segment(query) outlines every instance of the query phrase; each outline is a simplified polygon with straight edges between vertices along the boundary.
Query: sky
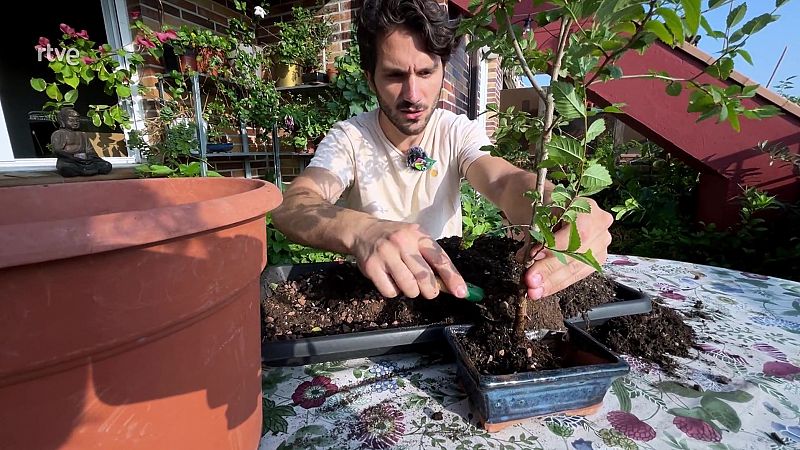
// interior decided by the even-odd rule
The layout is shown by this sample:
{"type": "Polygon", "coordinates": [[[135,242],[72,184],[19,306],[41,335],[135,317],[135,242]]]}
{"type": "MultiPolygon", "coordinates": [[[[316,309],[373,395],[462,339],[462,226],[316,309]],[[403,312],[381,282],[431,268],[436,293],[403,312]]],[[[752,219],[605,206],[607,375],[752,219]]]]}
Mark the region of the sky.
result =
{"type": "MultiPolygon", "coordinates": [[[[753,62],[752,66],[738,56],[735,61],[735,69],[755,82],[765,87],[778,63],[784,48],[788,48],[775,74],[769,87],[775,91],[775,86],[781,81],[793,75],[798,76],[793,80],[794,88],[785,92],[795,96],[800,95],[800,0],[789,0],[789,2],[780,8],[777,13],[780,17],[777,21],[770,24],[749,38],[744,47],[751,55],[753,62]]],[[[751,0],[746,2],[748,7],[747,16],[734,28],[736,29],[752,18],[765,13],[771,12],[774,6],[774,0],[751,0]]],[[[706,17],[713,29],[724,31],[728,9],[727,5],[707,13],[706,17]]],[[[717,40],[704,36],[699,42],[698,47],[712,56],[718,56],[723,44],[723,40],[717,40]]],[[[537,76],[537,81],[547,86],[549,77],[537,76]]],[[[741,0],[735,0],[735,5],[741,4],[741,0]]],[[[707,0],[703,0],[702,4],[707,6],[707,0]]],[[[526,87],[529,83],[523,78],[526,87]]]]}
{"type": "MultiPolygon", "coordinates": [[[[735,69],[765,88],[780,58],[784,48],[788,48],[769,87],[774,90],[778,82],[793,75],[798,76],[793,80],[795,87],[787,93],[800,96],[800,0],[789,0],[789,2],[780,8],[776,14],[780,16],[778,20],[768,25],[748,39],[744,47],[751,55],[753,60],[752,66],[740,58],[735,59],[735,69]]],[[[771,12],[774,6],[774,0],[746,1],[748,8],[747,15],[735,28],[739,27],[750,19],[764,13],[771,12]]],[[[706,16],[713,29],[724,30],[729,7],[721,7],[709,12],[706,16]]],[[[698,45],[699,48],[713,56],[719,55],[723,42],[703,36],[698,45]]]]}

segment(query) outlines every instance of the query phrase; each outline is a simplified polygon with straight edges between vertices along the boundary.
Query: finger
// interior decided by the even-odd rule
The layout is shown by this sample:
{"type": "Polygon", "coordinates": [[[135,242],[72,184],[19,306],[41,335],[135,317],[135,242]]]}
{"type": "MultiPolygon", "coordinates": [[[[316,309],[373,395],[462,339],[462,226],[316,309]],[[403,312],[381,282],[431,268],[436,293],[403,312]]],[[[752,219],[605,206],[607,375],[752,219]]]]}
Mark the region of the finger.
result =
{"type": "Polygon", "coordinates": [[[407,297],[414,298],[420,296],[420,289],[416,278],[403,259],[400,255],[395,253],[395,254],[385,256],[386,266],[391,277],[394,282],[403,294],[407,297]]]}
{"type": "MultiPolygon", "coordinates": [[[[591,266],[567,256],[567,264],[562,263],[554,256],[549,256],[544,259],[535,263],[526,275],[526,281],[531,281],[537,274],[541,276],[542,282],[539,286],[528,282],[529,295],[533,299],[531,288],[543,288],[540,298],[551,295],[592,274],[596,270],[591,266]]],[[[602,265],[607,258],[607,248],[611,241],[610,233],[606,232],[600,234],[593,240],[587,243],[587,247],[592,249],[593,257],[602,265]]]]}
{"type": "Polygon", "coordinates": [[[444,250],[434,241],[430,239],[425,239],[420,246],[420,252],[423,257],[431,268],[440,278],[449,292],[459,298],[464,298],[467,294],[467,287],[465,281],[453,264],[451,260],[444,250]]]}
{"type": "Polygon", "coordinates": [[[386,270],[376,264],[372,265],[368,265],[362,268],[360,267],[365,276],[371,280],[375,286],[384,297],[391,298],[397,297],[400,293],[400,291],[386,270]]]}
{"type": "Polygon", "coordinates": [[[403,261],[415,278],[419,289],[420,295],[428,299],[433,299],[439,295],[439,287],[435,277],[434,271],[421,254],[416,254],[404,253],[402,256],[403,261]]]}

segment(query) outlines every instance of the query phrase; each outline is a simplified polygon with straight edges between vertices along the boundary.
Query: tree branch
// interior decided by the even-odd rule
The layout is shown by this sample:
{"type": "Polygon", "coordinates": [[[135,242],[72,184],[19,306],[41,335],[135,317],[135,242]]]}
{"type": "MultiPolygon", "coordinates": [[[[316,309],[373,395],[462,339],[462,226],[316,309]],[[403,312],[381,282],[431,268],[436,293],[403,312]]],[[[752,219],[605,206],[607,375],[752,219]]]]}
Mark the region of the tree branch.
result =
{"type": "Polygon", "coordinates": [[[546,93],[540,85],[536,82],[535,77],[529,67],[514,31],[510,17],[506,15],[507,24],[510,36],[512,37],[514,50],[517,57],[527,78],[528,78],[532,86],[543,101],[547,101],[546,93]]]}

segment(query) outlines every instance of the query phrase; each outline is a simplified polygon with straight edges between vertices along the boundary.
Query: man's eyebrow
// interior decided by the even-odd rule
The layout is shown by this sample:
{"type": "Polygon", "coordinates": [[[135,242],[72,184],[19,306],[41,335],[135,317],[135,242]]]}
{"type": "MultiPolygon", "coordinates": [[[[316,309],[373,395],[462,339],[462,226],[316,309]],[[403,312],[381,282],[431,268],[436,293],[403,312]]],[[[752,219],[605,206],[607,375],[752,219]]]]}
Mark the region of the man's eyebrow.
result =
{"type": "MultiPolygon", "coordinates": [[[[407,70],[398,67],[390,66],[386,66],[382,67],[378,67],[380,71],[386,74],[392,75],[397,74],[406,74],[407,70]]],[[[439,61],[434,61],[431,65],[419,68],[416,72],[430,71],[434,71],[439,65],[439,61]]]]}

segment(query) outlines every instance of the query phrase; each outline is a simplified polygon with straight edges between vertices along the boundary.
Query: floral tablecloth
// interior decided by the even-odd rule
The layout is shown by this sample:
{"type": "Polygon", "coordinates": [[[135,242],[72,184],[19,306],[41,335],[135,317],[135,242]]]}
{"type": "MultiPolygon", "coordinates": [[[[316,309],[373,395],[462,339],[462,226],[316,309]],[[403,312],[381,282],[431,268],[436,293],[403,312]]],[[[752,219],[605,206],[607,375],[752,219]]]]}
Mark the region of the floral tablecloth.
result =
{"type": "Polygon", "coordinates": [[[629,375],[618,379],[606,395],[601,412],[585,417],[560,415],[530,419],[492,435],[478,428],[465,394],[458,385],[453,362],[436,355],[402,354],[285,368],[264,367],[264,433],[259,449],[556,449],[560,448],[581,450],[615,448],[724,449],[777,449],[800,448],[800,283],[707,266],[663,260],[611,255],[605,266],[606,272],[621,282],[648,292],[670,307],[688,311],[701,299],[708,319],[688,319],[699,336],[700,345],[689,358],[681,358],[680,378],[672,378],[645,362],[623,355],[632,367],[629,375]]]}

